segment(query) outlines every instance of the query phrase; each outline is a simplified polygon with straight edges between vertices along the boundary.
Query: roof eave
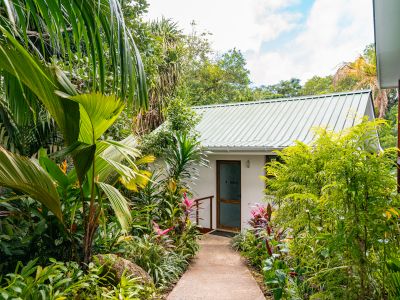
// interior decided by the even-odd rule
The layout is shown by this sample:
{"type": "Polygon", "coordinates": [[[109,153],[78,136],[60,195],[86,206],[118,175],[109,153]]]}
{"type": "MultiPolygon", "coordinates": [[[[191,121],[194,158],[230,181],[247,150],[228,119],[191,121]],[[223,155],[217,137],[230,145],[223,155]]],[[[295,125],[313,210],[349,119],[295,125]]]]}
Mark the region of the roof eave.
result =
{"type": "Polygon", "coordinates": [[[219,147],[213,146],[205,146],[204,148],[208,151],[213,152],[211,153],[226,152],[240,153],[245,152],[269,152],[282,149],[285,147],[280,147],[260,146],[252,146],[254,147],[248,146],[243,147],[229,146],[217,146],[219,147]]]}
{"type": "Polygon", "coordinates": [[[378,80],[378,84],[381,89],[397,88],[400,78],[400,74],[398,70],[400,65],[400,47],[398,43],[398,27],[399,23],[398,16],[398,12],[400,9],[400,4],[397,0],[387,1],[383,1],[373,0],[373,15],[374,35],[376,55],[376,71],[378,80]],[[389,14],[386,8],[391,7],[389,14]]]}

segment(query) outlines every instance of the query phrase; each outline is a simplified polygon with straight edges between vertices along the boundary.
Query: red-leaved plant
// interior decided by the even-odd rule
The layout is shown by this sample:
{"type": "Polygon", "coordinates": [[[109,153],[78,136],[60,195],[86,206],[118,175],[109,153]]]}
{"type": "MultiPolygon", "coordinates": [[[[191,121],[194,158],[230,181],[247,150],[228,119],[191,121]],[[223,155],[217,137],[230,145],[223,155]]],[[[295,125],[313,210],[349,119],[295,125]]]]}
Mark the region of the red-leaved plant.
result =
{"type": "Polygon", "coordinates": [[[249,224],[255,229],[266,229],[269,235],[270,233],[271,235],[271,229],[272,229],[270,224],[272,213],[272,207],[270,203],[268,203],[266,207],[260,204],[256,204],[254,208],[251,211],[252,218],[250,219],[249,224]]]}
{"type": "Polygon", "coordinates": [[[188,199],[187,195],[185,192],[183,195],[182,206],[185,216],[189,216],[192,211],[192,209],[194,205],[194,199],[188,199]]]}
{"type": "MultiPolygon", "coordinates": [[[[268,252],[269,256],[273,255],[275,249],[271,242],[273,240],[279,242],[281,239],[283,231],[278,229],[278,230],[273,227],[271,219],[272,219],[272,206],[269,202],[266,206],[260,204],[256,204],[254,208],[250,211],[252,216],[249,223],[255,232],[256,236],[262,238],[268,252]]],[[[276,246],[276,247],[278,251],[279,246],[276,246]]]]}
{"type": "Polygon", "coordinates": [[[167,234],[169,234],[167,233],[174,229],[174,227],[172,227],[162,230],[164,229],[160,229],[159,225],[154,221],[152,221],[153,225],[153,229],[158,236],[163,236],[167,234]]]}

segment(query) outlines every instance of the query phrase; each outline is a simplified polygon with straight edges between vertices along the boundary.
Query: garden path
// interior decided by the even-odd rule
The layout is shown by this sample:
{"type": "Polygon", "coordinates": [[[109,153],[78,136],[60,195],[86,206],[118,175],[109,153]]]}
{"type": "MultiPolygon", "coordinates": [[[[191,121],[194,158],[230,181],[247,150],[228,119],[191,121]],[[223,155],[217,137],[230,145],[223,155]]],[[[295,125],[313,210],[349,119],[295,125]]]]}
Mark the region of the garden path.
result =
{"type": "Polygon", "coordinates": [[[200,251],[186,272],[179,281],[166,300],[263,300],[265,299],[258,285],[240,255],[231,248],[229,238],[207,234],[203,236],[200,242],[200,251]]]}

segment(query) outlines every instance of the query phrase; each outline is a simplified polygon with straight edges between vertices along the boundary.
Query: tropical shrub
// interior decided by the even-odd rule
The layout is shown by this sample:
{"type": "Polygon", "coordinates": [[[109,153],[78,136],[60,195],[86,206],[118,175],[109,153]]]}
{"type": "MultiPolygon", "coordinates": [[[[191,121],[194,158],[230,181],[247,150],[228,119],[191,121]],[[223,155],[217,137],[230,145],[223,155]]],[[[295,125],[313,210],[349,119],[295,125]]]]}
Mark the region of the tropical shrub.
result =
{"type": "Polygon", "coordinates": [[[255,235],[254,231],[249,230],[238,234],[234,237],[232,241],[232,245],[235,250],[240,251],[243,256],[247,259],[251,265],[259,269],[261,269],[263,263],[268,256],[268,253],[264,242],[255,235]]]}
{"type": "Polygon", "coordinates": [[[131,241],[128,242],[124,245],[122,255],[126,258],[134,262],[150,274],[157,286],[162,287],[167,286],[176,281],[185,270],[188,262],[184,257],[174,252],[174,245],[171,239],[166,235],[153,234],[145,235],[141,237],[133,237],[131,241]]]}
{"type": "MultiPolygon", "coordinates": [[[[190,260],[196,253],[198,249],[197,238],[199,234],[197,227],[191,221],[189,217],[193,204],[193,200],[189,200],[185,193],[181,205],[174,207],[172,215],[166,214],[167,218],[163,219],[164,214],[158,216],[158,222],[163,225],[160,225],[152,219],[152,230],[140,236],[132,236],[121,244],[119,251],[124,257],[133,261],[149,273],[158,287],[162,288],[166,288],[172,283],[178,280],[185,270],[190,260]]],[[[152,211],[154,218],[159,210],[152,211]]],[[[136,227],[133,232],[138,232],[136,227]]]]}
{"type": "Polygon", "coordinates": [[[165,112],[165,121],[162,125],[152,132],[143,136],[139,149],[145,154],[152,154],[158,157],[165,157],[165,150],[171,143],[174,139],[174,135],[184,135],[196,138],[197,134],[195,128],[200,119],[200,118],[185,102],[185,101],[179,98],[175,98],[170,100],[165,112]]]}
{"type": "Polygon", "coordinates": [[[59,154],[71,153],[74,163],[74,168],[69,173],[63,172],[55,162],[48,158],[45,152],[39,153],[39,161],[36,163],[24,157],[13,154],[0,148],[0,154],[2,158],[0,165],[1,176],[0,181],[1,185],[8,187],[42,203],[60,220],[61,224],[65,225],[61,202],[72,206],[67,212],[72,212],[69,227],[64,229],[72,233],[79,206],[82,206],[82,218],[84,230],[83,247],[84,262],[89,262],[94,238],[98,226],[100,211],[109,203],[122,227],[126,229],[131,219],[128,202],[118,190],[110,184],[120,177],[121,182],[129,187],[134,187],[138,184],[143,184],[147,174],[140,171],[135,163],[139,153],[136,149],[129,145],[129,140],[121,143],[113,141],[97,141],[103,132],[110,126],[117,115],[113,115],[122,109],[121,103],[113,98],[96,95],[83,95],[73,99],[80,99],[81,103],[82,119],[80,133],[80,140],[59,154]],[[95,103],[103,98],[102,111],[98,111],[95,103]],[[124,158],[129,164],[127,165],[120,163],[124,158]],[[74,185],[78,181],[78,188],[74,185]],[[75,196],[70,198],[71,192],[75,196]],[[107,198],[109,202],[102,201],[107,198]]]}
{"type": "MultiPolygon", "coordinates": [[[[142,63],[131,33],[126,26],[120,3],[114,0],[88,1],[61,1],[51,4],[41,1],[0,1],[0,133],[1,137],[0,156],[0,266],[2,274],[10,273],[0,279],[3,297],[32,299],[41,298],[113,298],[146,299],[148,291],[133,278],[122,277],[121,282],[112,282],[90,264],[92,253],[136,253],[136,259],[146,266],[146,258],[162,253],[165,257],[147,268],[160,285],[166,285],[178,278],[197,249],[197,229],[190,221],[181,201],[188,183],[195,174],[194,165],[201,161],[199,144],[185,128],[193,125],[194,115],[182,102],[172,102],[167,114],[175,131],[171,134],[167,133],[167,146],[162,149],[175,156],[168,162],[168,173],[154,184],[158,190],[148,199],[141,199],[142,189],[151,189],[149,182],[150,172],[146,165],[155,159],[141,156],[135,138],[126,135],[128,126],[112,126],[120,116],[127,104],[133,106],[135,113],[144,111],[148,107],[146,81],[142,63]],[[131,249],[134,243],[129,233],[141,240],[131,249]],[[49,256],[66,262],[48,261],[49,256]],[[126,137],[121,142],[109,137],[126,137]],[[173,111],[182,111],[178,118],[173,111]],[[163,236],[169,232],[168,242],[163,236]]],[[[162,92],[155,98],[164,98],[162,92]]]]}
{"type": "Polygon", "coordinates": [[[79,240],[79,234],[69,235],[56,217],[50,212],[45,210],[35,201],[27,198],[27,200],[0,203],[0,273],[5,274],[14,271],[16,265],[20,261],[25,264],[38,257],[38,264],[44,264],[48,262],[48,257],[52,257],[63,261],[71,259],[72,238],[79,240]]]}
{"type": "MultiPolygon", "coordinates": [[[[393,286],[387,284],[388,271],[394,264],[388,264],[389,254],[399,257],[399,216],[398,211],[399,199],[396,193],[396,183],[394,173],[396,149],[379,150],[376,132],[382,121],[369,122],[365,121],[344,132],[335,133],[320,129],[310,146],[300,142],[277,153],[280,160],[269,163],[266,168],[267,194],[272,196],[279,208],[276,213],[275,223],[290,231],[289,254],[284,261],[293,269],[301,269],[307,285],[300,286],[302,297],[362,299],[380,299],[394,293],[393,286]]],[[[393,275],[391,283],[397,282],[393,275]]]]}
{"type": "Polygon", "coordinates": [[[122,276],[120,283],[115,286],[110,286],[108,277],[103,271],[101,266],[97,266],[91,263],[88,267],[87,272],[84,272],[76,262],[69,262],[65,263],[50,259],[50,265],[43,267],[37,264],[35,260],[28,262],[25,266],[18,264],[14,273],[10,273],[6,275],[2,279],[0,287],[0,295],[2,299],[95,299],[152,299],[154,292],[153,287],[144,285],[133,278],[122,276]]]}
{"type": "Polygon", "coordinates": [[[199,233],[196,225],[191,222],[190,216],[193,210],[194,201],[189,199],[187,195],[188,185],[197,173],[197,166],[205,162],[199,142],[195,138],[178,131],[169,139],[160,162],[165,171],[161,173],[155,171],[146,185],[131,195],[135,209],[146,213],[138,214],[140,222],[133,222],[130,233],[132,237],[121,244],[118,251],[125,257],[133,261],[149,273],[158,287],[165,288],[178,279],[184,272],[190,260],[198,250],[197,238],[199,233]]]}
{"type": "Polygon", "coordinates": [[[282,230],[277,228],[273,223],[273,206],[269,202],[266,206],[257,204],[251,212],[251,218],[249,224],[252,228],[235,236],[232,242],[233,248],[241,253],[256,270],[258,270],[263,276],[264,283],[268,286],[269,290],[273,295],[275,299],[281,299],[284,297],[290,299],[296,299],[298,294],[296,290],[297,286],[297,282],[300,277],[299,271],[289,267],[285,260],[288,252],[288,247],[286,237],[286,233],[282,230]]]}

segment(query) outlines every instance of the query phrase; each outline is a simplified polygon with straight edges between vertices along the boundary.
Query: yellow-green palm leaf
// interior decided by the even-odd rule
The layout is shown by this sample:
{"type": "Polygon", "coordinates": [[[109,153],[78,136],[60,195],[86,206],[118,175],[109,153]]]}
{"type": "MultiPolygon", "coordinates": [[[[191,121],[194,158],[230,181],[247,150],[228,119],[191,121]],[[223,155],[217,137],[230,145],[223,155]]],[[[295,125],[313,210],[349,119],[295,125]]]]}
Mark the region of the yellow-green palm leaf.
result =
{"type": "Polygon", "coordinates": [[[80,124],[79,141],[89,144],[94,144],[101,136],[114,122],[124,108],[124,103],[114,96],[109,96],[98,93],[93,93],[89,94],[85,94],[68,97],[71,100],[79,103],[80,117],[80,124]]]}

